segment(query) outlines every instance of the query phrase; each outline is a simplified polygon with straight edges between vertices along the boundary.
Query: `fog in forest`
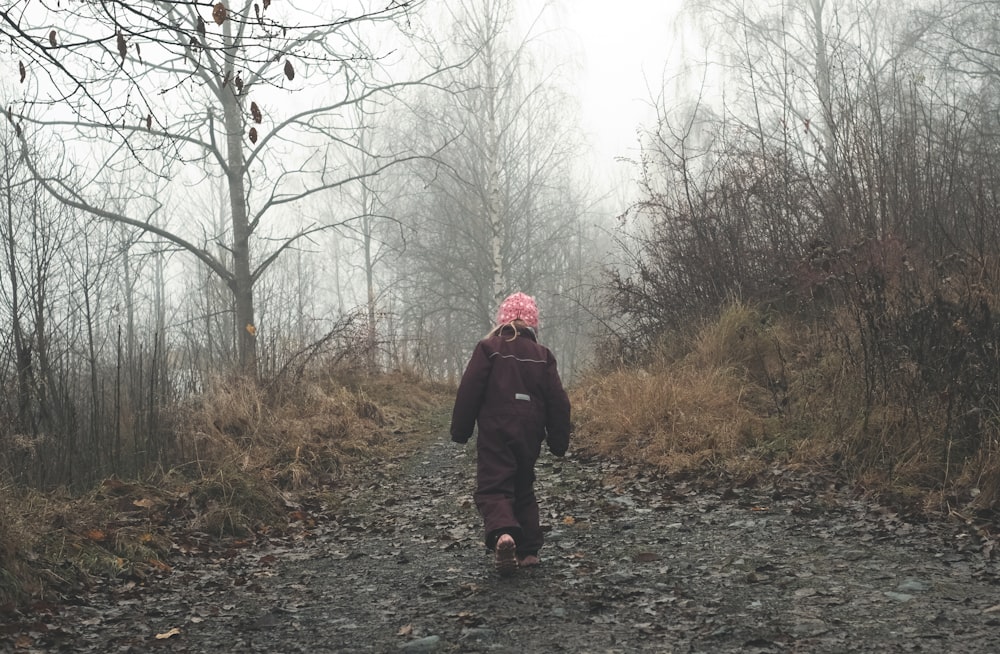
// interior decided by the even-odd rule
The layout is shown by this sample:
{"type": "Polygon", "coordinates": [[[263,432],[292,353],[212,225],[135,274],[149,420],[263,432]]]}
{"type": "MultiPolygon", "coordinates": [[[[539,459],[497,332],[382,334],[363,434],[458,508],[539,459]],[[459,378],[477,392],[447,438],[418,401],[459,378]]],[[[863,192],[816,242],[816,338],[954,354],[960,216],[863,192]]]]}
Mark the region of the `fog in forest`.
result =
{"type": "Polygon", "coordinates": [[[540,339],[555,351],[567,380],[596,365],[632,363],[667,330],[695,324],[733,297],[778,306],[809,280],[801,264],[866,238],[888,258],[897,242],[933,261],[959,253],[992,273],[1000,240],[995,214],[998,54],[993,47],[997,8],[979,3],[800,0],[617,3],[553,1],[467,0],[368,2],[72,2],[15,0],[1,11],[4,119],[0,128],[0,370],[9,468],[49,447],[59,463],[34,473],[40,483],[67,475],[71,458],[85,477],[141,467],[160,455],[161,409],[199,393],[218,376],[239,375],[281,386],[320,366],[345,365],[370,372],[401,370],[452,383],[462,372],[470,347],[491,328],[498,300],[518,289],[536,297],[542,312],[540,339]]]}

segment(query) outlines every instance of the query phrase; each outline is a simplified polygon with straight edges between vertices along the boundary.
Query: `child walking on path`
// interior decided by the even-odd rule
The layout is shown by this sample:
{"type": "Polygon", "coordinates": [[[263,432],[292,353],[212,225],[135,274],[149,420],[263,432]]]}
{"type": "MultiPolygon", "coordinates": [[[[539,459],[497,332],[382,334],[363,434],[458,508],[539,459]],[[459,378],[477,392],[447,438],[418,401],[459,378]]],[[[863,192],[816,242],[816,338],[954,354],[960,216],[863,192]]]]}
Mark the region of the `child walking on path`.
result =
{"type": "Polygon", "coordinates": [[[478,422],[477,455],[477,487],[473,497],[484,522],[486,547],[494,551],[496,571],[505,576],[514,573],[518,566],[539,565],[538,553],[543,543],[537,501],[534,493],[535,465],[544,440],[552,454],[562,457],[568,448],[571,428],[569,401],[557,369],[556,359],[550,350],[537,342],[538,310],[533,298],[522,293],[515,293],[504,300],[499,309],[495,328],[476,346],[460,383],[453,412],[450,433],[453,442],[467,444],[478,422]]]}

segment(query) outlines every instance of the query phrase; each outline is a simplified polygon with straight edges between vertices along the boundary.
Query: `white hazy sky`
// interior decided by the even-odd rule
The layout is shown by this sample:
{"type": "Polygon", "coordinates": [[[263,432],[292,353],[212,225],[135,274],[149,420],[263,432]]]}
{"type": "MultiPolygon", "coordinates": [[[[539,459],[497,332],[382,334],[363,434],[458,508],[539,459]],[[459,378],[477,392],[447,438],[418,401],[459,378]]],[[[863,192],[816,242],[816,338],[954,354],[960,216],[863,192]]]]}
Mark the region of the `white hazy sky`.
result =
{"type": "MultiPolygon", "coordinates": [[[[565,46],[566,65],[577,70],[579,82],[575,87],[580,101],[582,126],[593,144],[594,166],[609,171],[616,167],[611,163],[615,157],[635,155],[637,151],[636,128],[652,122],[651,98],[660,92],[665,76],[678,69],[682,52],[674,27],[674,20],[684,0],[547,0],[518,0],[521,17],[530,20],[542,12],[544,29],[558,32],[557,41],[565,46]]],[[[7,66],[3,72],[10,74],[17,67],[7,66]]]]}
{"type": "Polygon", "coordinates": [[[598,159],[609,160],[617,156],[627,156],[637,152],[636,128],[641,124],[649,124],[653,117],[650,100],[660,92],[666,71],[677,70],[681,49],[675,41],[673,24],[683,0],[568,0],[558,13],[560,22],[570,35],[571,43],[576,40],[582,54],[579,92],[584,130],[589,134],[598,159]]]}

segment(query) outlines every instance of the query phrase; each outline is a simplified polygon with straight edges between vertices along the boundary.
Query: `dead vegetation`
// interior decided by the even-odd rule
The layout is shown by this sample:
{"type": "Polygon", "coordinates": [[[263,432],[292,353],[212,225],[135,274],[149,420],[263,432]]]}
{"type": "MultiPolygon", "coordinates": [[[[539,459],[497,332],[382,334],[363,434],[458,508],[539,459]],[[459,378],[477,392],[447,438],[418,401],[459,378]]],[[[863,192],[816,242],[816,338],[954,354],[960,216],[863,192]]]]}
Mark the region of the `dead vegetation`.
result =
{"type": "MultiPolygon", "coordinates": [[[[650,464],[664,470],[747,476],[775,466],[791,466],[850,483],[859,489],[931,514],[995,520],[1000,500],[1000,462],[998,420],[988,404],[991,392],[988,378],[975,385],[963,368],[971,363],[939,349],[949,346],[948,334],[939,334],[927,346],[938,356],[918,358],[914,344],[880,343],[881,352],[868,351],[851,315],[841,307],[819,321],[774,314],[736,302],[692,335],[674,337],[651,353],[642,368],[593,371],[573,392],[578,446],[594,454],[650,464]],[[964,423],[956,414],[957,406],[966,406],[964,423]]],[[[948,329],[968,330],[963,321],[951,316],[948,329]]],[[[995,367],[996,361],[978,359],[977,367],[995,367]]],[[[912,314],[901,314],[900,322],[914,321],[912,314]]]]}
{"type": "MultiPolygon", "coordinates": [[[[571,389],[576,427],[575,450],[676,473],[747,479],[771,469],[796,469],[815,478],[845,483],[912,509],[974,521],[995,518],[1000,494],[1000,457],[992,371],[997,362],[976,348],[992,334],[988,322],[973,320],[981,308],[960,299],[902,302],[897,290],[897,305],[873,308],[858,299],[829,307],[819,314],[781,312],[737,302],[689,333],[662,334],[640,365],[594,370],[571,389]]],[[[8,601],[86,585],[96,576],[128,576],[138,580],[167,571],[171,552],[197,550],[201,539],[229,539],[245,543],[303,517],[303,504],[335,506],[354,468],[399,455],[444,429],[453,389],[404,374],[371,377],[344,373],[312,377],[276,389],[221,379],[170,418],[181,427],[169,449],[170,461],[141,480],[108,479],[84,495],[29,492],[7,484],[0,507],[0,598],[8,601]]]]}
{"type": "Polygon", "coordinates": [[[768,356],[775,348],[762,334],[753,312],[744,307],[734,307],[720,322],[708,325],[682,347],[677,338],[663,344],[642,368],[592,372],[572,392],[578,445],[603,456],[641,462],[674,472],[709,467],[727,467],[764,440],[770,406],[768,356]]]}
{"type": "Polygon", "coordinates": [[[177,408],[176,422],[181,426],[161,468],[138,480],[109,478],[90,491],[72,496],[64,491],[38,492],[6,486],[0,500],[0,604],[36,599],[87,586],[96,577],[130,577],[138,581],[167,570],[170,552],[189,550],[198,539],[253,540],[257,535],[282,529],[301,516],[302,502],[334,507],[353,469],[419,446],[441,421],[440,410],[451,390],[403,373],[379,376],[347,375],[312,378],[278,392],[239,380],[217,380],[197,400],[177,408]]]}

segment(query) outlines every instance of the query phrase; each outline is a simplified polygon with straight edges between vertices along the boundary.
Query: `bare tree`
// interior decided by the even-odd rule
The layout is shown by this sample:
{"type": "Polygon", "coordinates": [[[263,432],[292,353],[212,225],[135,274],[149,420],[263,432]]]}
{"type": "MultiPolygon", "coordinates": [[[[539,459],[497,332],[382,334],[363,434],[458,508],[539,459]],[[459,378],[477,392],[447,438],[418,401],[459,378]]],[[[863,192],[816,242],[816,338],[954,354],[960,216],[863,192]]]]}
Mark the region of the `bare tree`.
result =
{"type": "MultiPolygon", "coordinates": [[[[115,347],[104,318],[117,298],[112,288],[122,258],[118,240],[110,236],[114,226],[91,223],[84,228],[77,225],[70,210],[54,201],[26,172],[13,156],[21,147],[10,133],[4,135],[3,205],[0,209],[0,240],[3,245],[3,264],[0,276],[0,331],[11,336],[11,357],[0,357],[0,370],[13,372],[12,394],[4,399],[0,450],[18,480],[42,485],[86,481],[111,459],[107,441],[116,430],[107,428],[116,421],[106,400],[108,351],[115,347]]],[[[43,161],[50,155],[40,148],[37,156],[43,161]]]]}
{"type": "MultiPolygon", "coordinates": [[[[38,430],[33,402],[36,390],[35,379],[35,347],[29,326],[31,318],[31,273],[35,266],[25,267],[23,258],[16,235],[23,230],[21,224],[28,212],[37,213],[37,196],[32,193],[33,187],[22,175],[17,175],[17,152],[10,141],[4,139],[0,175],[2,198],[2,221],[0,232],[3,242],[4,275],[0,279],[0,287],[6,291],[6,299],[15,373],[16,409],[11,426],[15,432],[36,435],[38,430]]],[[[45,263],[40,262],[38,268],[42,268],[45,263]]]]}
{"type": "Polygon", "coordinates": [[[357,219],[338,230],[337,236],[356,243],[360,258],[359,268],[363,277],[362,301],[365,317],[364,353],[368,371],[377,371],[379,364],[379,323],[383,310],[379,308],[384,296],[378,281],[384,274],[382,268],[390,255],[399,253],[403,246],[399,239],[391,239],[391,234],[399,229],[400,219],[392,215],[387,202],[392,194],[392,185],[379,178],[372,178],[367,172],[378,163],[367,154],[375,147],[376,142],[395,138],[396,131],[387,116],[373,113],[374,108],[359,104],[356,108],[358,128],[355,137],[357,141],[357,155],[349,162],[353,173],[363,181],[345,191],[346,201],[352,206],[357,219]]]}
{"type": "MultiPolygon", "coordinates": [[[[406,85],[425,81],[436,72],[433,65],[399,83],[385,75],[386,55],[370,46],[397,27],[406,28],[420,2],[365,3],[352,15],[326,3],[311,14],[248,0],[233,8],[217,2],[205,16],[204,5],[155,1],[138,6],[124,2],[89,3],[48,9],[63,20],[59,31],[32,21],[43,14],[27,9],[17,14],[7,9],[0,17],[14,37],[14,47],[34,58],[25,65],[24,83],[39,87],[7,115],[22,136],[31,128],[72,130],[78,135],[119,144],[103,163],[105,173],[123,164],[122,154],[164,179],[175,179],[183,162],[225,182],[230,227],[224,244],[228,261],[180,227],[167,225],[159,217],[163,205],[151,204],[147,213],[116,211],[102,198],[66,182],[65,174],[40,171],[26,148],[23,154],[46,189],[66,205],[104,219],[141,228],[191,253],[226,284],[233,296],[240,368],[255,375],[258,361],[253,286],[283,252],[308,235],[332,227],[320,222],[304,224],[294,221],[285,229],[266,220],[275,213],[289,210],[304,199],[356,181],[356,176],[338,171],[338,149],[353,147],[340,131],[352,126],[341,118],[346,109],[363,100],[385,98],[406,85]],[[55,119],[40,106],[57,100],[69,103],[78,116],[68,120],[55,119]],[[282,115],[268,111],[287,92],[300,99],[298,111],[282,115]],[[84,37],[91,30],[104,31],[106,38],[84,37]],[[42,74],[53,78],[54,86],[43,85],[42,74]],[[309,90],[303,79],[314,81],[316,88],[309,90]]],[[[375,176],[400,158],[398,152],[379,157],[366,175],[375,176]]],[[[211,241],[224,237],[209,230],[211,241]]]]}
{"type": "Polygon", "coordinates": [[[581,206],[586,206],[575,165],[582,141],[574,128],[573,101],[560,93],[556,68],[535,61],[533,25],[518,34],[512,4],[506,0],[460,0],[449,5],[453,26],[452,43],[469,65],[451,73],[453,93],[421,98],[419,123],[413,125],[409,137],[447,143],[434,162],[424,161],[410,167],[418,189],[399,198],[408,217],[399,303],[423,348],[422,357],[442,367],[432,371],[447,376],[462,372],[465,350],[454,345],[481,337],[492,325],[496,306],[505,294],[518,289],[539,296],[552,336],[560,332],[559,311],[547,312],[568,289],[566,267],[575,261],[581,206]]]}

